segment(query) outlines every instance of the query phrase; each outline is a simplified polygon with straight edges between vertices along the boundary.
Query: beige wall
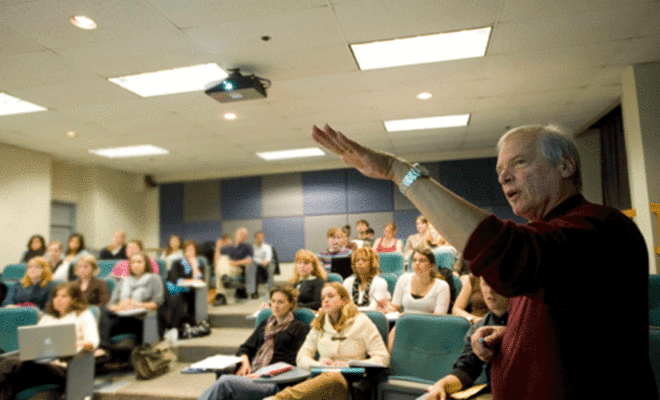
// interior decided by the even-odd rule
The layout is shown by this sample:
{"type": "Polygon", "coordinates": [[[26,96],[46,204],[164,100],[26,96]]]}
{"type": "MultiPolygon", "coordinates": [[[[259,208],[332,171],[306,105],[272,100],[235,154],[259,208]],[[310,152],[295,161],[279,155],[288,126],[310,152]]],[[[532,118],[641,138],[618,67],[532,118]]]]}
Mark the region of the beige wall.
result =
{"type": "Polygon", "coordinates": [[[45,155],[24,150],[14,147],[0,144],[0,269],[4,269],[5,265],[18,262],[26,249],[27,242],[32,234],[40,234],[48,239],[50,212],[51,173],[51,158],[45,155]]]}
{"type": "Polygon", "coordinates": [[[143,184],[143,175],[118,171],[101,167],[80,166],[62,162],[53,162],[53,199],[76,204],[77,212],[76,229],[85,236],[87,246],[91,249],[98,250],[109,244],[112,233],[119,229],[124,230],[129,238],[140,238],[149,247],[158,245],[158,190],[146,188],[143,184]]]}

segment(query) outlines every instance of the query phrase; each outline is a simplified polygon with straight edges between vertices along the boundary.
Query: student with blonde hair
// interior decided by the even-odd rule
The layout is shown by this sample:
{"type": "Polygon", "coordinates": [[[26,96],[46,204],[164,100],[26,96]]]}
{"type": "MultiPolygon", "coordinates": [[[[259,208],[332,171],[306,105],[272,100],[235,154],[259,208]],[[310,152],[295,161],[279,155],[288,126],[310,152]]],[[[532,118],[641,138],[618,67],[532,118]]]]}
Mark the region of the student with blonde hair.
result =
{"type": "Polygon", "coordinates": [[[23,277],[10,288],[2,304],[3,307],[7,306],[16,305],[35,306],[43,310],[47,303],[50,299],[50,295],[55,285],[52,278],[52,274],[49,262],[43,257],[33,257],[28,261],[26,271],[23,277]]]}
{"type": "Polygon", "coordinates": [[[294,260],[294,271],[293,276],[289,279],[289,283],[299,291],[298,302],[298,307],[305,307],[316,311],[321,305],[321,291],[326,279],[326,273],[317,256],[309,250],[301,249],[296,254],[294,260]]]}
{"type": "Polygon", "coordinates": [[[391,297],[388,288],[387,281],[383,278],[379,276],[379,257],[377,252],[369,247],[363,247],[356,250],[352,255],[352,265],[353,274],[345,279],[343,283],[344,286],[351,296],[353,303],[357,306],[360,311],[371,310],[378,310],[382,312],[386,312],[385,308],[388,302],[391,297]]]}

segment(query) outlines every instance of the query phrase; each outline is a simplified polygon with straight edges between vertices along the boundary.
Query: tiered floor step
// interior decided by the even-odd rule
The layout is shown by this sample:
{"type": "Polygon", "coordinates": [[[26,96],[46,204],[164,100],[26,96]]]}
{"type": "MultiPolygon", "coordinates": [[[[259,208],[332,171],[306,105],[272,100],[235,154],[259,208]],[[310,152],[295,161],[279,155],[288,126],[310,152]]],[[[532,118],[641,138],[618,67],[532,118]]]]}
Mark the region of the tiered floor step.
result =
{"type": "Polygon", "coordinates": [[[209,321],[212,328],[212,334],[206,337],[180,340],[177,346],[173,349],[178,358],[178,362],[172,364],[170,372],[160,377],[147,381],[136,380],[134,372],[116,373],[98,377],[95,382],[95,399],[112,400],[136,399],[141,400],[193,400],[198,398],[208,386],[214,382],[215,374],[183,374],[179,371],[195,362],[216,354],[235,354],[239,346],[247,339],[254,329],[254,319],[247,318],[257,310],[263,299],[249,300],[237,303],[231,297],[228,305],[217,307],[209,306],[209,321]]]}

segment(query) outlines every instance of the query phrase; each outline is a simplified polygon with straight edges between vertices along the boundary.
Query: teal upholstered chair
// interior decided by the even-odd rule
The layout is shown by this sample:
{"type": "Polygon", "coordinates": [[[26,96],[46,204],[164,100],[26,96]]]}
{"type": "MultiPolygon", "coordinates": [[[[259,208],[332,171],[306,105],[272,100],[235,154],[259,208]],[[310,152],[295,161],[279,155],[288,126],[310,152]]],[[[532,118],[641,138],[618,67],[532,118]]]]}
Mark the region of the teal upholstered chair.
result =
{"type": "Polygon", "coordinates": [[[391,358],[390,371],[387,379],[378,385],[378,400],[405,399],[415,399],[424,393],[425,389],[439,378],[451,372],[454,363],[464,348],[464,336],[471,325],[465,318],[449,315],[409,314],[403,314],[397,323],[391,358]]]}
{"type": "Polygon", "coordinates": [[[35,325],[38,320],[38,312],[36,308],[29,307],[31,308],[20,308],[0,309],[0,350],[5,353],[10,352],[17,351],[18,347],[17,330],[19,326],[26,326],[35,325]]]}
{"type": "Polygon", "coordinates": [[[117,262],[117,260],[98,260],[99,272],[97,276],[98,278],[102,278],[110,276],[112,271],[114,268],[117,262]]]}
{"type": "Polygon", "coordinates": [[[342,283],[343,281],[343,279],[341,275],[337,273],[333,272],[329,272],[328,274],[327,272],[327,282],[335,282],[342,283]]]}
{"type": "Polygon", "coordinates": [[[388,290],[391,296],[392,295],[394,294],[394,290],[396,286],[397,281],[399,277],[397,274],[389,273],[381,273],[380,276],[386,280],[388,285],[388,290]]]}
{"type": "Polygon", "coordinates": [[[25,274],[27,266],[26,264],[8,264],[4,269],[0,275],[0,280],[8,286],[21,279],[25,274]]]}
{"type": "Polygon", "coordinates": [[[404,270],[404,259],[403,254],[396,252],[390,252],[386,253],[378,253],[379,259],[379,267],[381,273],[393,273],[399,275],[403,274],[404,270]]]}
{"type": "Polygon", "coordinates": [[[457,258],[451,252],[444,250],[434,250],[433,252],[435,257],[436,265],[440,268],[446,268],[451,270],[457,258]]]}
{"type": "MultiPolygon", "coordinates": [[[[314,313],[311,309],[305,308],[298,308],[293,311],[294,318],[303,322],[310,326],[312,321],[315,317],[314,313]]],[[[255,321],[255,328],[259,326],[261,323],[272,315],[272,310],[269,308],[260,311],[255,321]]]]}
{"type": "Polygon", "coordinates": [[[382,312],[373,310],[368,310],[363,313],[368,316],[374,323],[378,329],[384,341],[385,345],[387,345],[387,341],[389,329],[389,325],[388,321],[386,317],[382,312]]]}
{"type": "Polygon", "coordinates": [[[652,326],[660,327],[660,275],[649,275],[649,291],[648,295],[649,309],[649,325],[652,326]]]}

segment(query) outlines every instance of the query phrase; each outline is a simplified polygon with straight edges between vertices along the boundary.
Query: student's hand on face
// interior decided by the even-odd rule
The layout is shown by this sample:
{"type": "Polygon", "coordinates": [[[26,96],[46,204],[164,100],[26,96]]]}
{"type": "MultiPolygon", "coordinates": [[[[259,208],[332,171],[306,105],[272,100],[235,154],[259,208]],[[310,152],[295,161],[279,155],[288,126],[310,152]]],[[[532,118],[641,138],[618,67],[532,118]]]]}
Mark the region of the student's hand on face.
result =
{"type": "Polygon", "coordinates": [[[396,158],[391,154],[375,150],[361,145],[345,137],[341,132],[333,130],[327,123],[322,129],[314,125],[312,129],[312,136],[315,141],[329,150],[339,155],[344,162],[360,171],[365,176],[378,179],[392,179],[393,176],[392,165],[396,158]]]}
{"type": "Polygon", "coordinates": [[[475,331],[475,332],[471,337],[471,345],[473,351],[478,358],[485,362],[490,362],[495,355],[497,348],[501,342],[505,333],[506,327],[502,326],[483,326],[475,331]]]}

